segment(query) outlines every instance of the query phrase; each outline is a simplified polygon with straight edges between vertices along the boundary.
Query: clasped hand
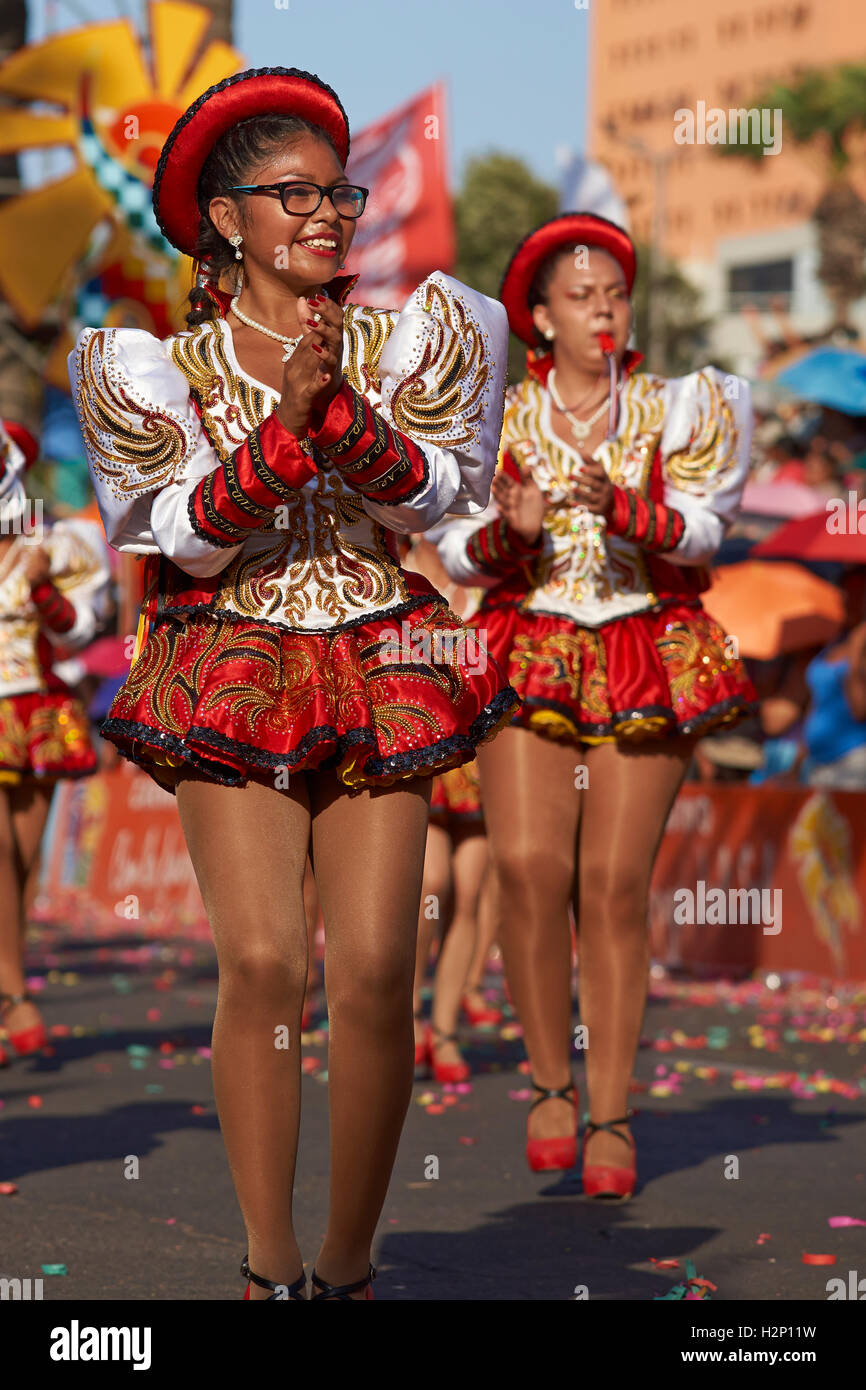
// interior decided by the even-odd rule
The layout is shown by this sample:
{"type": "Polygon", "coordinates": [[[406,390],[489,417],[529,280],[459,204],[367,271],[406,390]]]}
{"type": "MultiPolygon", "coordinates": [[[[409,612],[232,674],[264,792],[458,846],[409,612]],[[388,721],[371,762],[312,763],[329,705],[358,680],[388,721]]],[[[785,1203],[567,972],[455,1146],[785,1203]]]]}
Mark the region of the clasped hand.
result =
{"type": "Polygon", "coordinates": [[[321,294],[310,298],[299,297],[297,304],[298,318],[303,337],[284,366],[281,396],[276,412],[282,424],[299,439],[306,437],[315,414],[323,414],[342,384],[343,334],[343,310],[338,304],[321,294]]]}
{"type": "MultiPolygon", "coordinates": [[[[526,542],[535,543],[540,535],[545,511],[545,497],[530,474],[521,469],[521,482],[503,471],[495,473],[491,491],[503,518],[526,542]]],[[[613,486],[600,460],[590,459],[584,463],[577,478],[572,482],[572,501],[595,515],[608,516],[614,497],[613,486]]]]}
{"type": "Polygon", "coordinates": [[[572,484],[572,500],[595,515],[608,516],[613,505],[614,497],[613,485],[601,462],[593,457],[584,462],[577,477],[572,484]]]}

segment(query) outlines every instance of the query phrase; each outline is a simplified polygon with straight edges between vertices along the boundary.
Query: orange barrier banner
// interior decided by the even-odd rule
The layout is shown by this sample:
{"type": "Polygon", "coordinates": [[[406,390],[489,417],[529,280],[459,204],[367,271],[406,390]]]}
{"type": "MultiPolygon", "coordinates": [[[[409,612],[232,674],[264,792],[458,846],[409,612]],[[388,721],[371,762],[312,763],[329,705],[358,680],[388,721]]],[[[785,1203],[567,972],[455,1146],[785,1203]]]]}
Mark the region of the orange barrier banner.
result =
{"type": "Polygon", "coordinates": [[[180,824],[175,799],[130,762],[121,761],[114,767],[78,781],[62,783],[57,789],[43,843],[43,861],[34,918],[72,925],[116,929],[126,923],[145,927],[150,934],[201,936],[208,933],[207,921],[180,824]]]}
{"type": "Polygon", "coordinates": [[[653,957],[671,966],[728,968],[738,970],[801,971],[838,979],[866,979],[866,937],[862,909],[866,898],[866,794],[794,787],[686,784],[672,810],[656,864],[651,891],[650,917],[653,957]]]}

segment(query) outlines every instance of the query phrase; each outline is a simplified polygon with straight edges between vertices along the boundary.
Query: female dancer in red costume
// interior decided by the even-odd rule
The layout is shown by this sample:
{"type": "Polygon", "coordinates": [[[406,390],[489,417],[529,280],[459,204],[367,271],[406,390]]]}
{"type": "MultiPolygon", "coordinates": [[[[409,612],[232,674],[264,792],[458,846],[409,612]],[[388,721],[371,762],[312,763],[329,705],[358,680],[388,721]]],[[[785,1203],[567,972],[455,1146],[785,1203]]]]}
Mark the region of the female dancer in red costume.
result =
{"type": "Polygon", "coordinates": [[[528,1121],[528,1162],[535,1171],[575,1164],[577,1093],[571,1081],[569,900],[578,926],[581,1021],[588,1031],[586,1058],[590,1121],[584,1137],[583,1190],[593,1196],[628,1197],[635,1183],[634,1143],[628,1125],[628,1090],[641,1027],[648,970],[647,904],[652,867],[668,813],[688,766],[695,737],[752,711],[755,692],[722,632],[700,606],[705,570],[736,510],[748,467],[750,417],[747,383],[708,368],[676,381],[632,372],[639,358],[627,351],[636,253],[625,231],[599,217],[568,213],[539,228],[518,247],[505,275],[501,294],[513,330],[530,348],[528,376],[507,394],[502,467],[493,482],[494,501],[485,517],[440,526],[440,554],[454,580],[488,589],[475,623],[524,702],[510,729],[479,757],[485,815],[500,895],[500,938],[509,984],[523,1028],[537,1096],[528,1121]]]}
{"type": "Polygon", "coordinates": [[[424,530],[446,514],[469,515],[487,505],[501,423],[506,325],[503,307],[437,272],[418,288],[399,314],[345,304],[353,279],[336,277],[368,193],[347,180],[348,122],[334,91],[309,73],[272,67],[241,73],[206,91],[176,124],[161,154],[153,189],[157,221],[173,245],[204,262],[188,330],[162,342],[139,330],[84,330],[69,365],[96,492],[109,540],[119,550],[148,554],[153,579],[137,658],[103,728],[120,749],[173,791],[215,939],[221,980],[213,1036],[214,1086],[223,1136],[249,1241],[246,1297],[304,1297],[306,1278],[292,1226],[292,1190],[298,1134],[301,1072],[298,1040],[308,959],[302,888],[309,846],[324,918],[330,1037],[331,1200],[327,1231],[312,1272],[313,1298],[371,1298],[370,1252],[412,1088],[412,981],[431,774],[463,762],[510,717],[518,702],[497,667],[476,671],[464,658],[465,630],[429,582],[400,568],[395,533],[424,530]]]}
{"type": "MultiPolygon", "coordinates": [[[[67,520],[44,526],[41,540],[30,517],[31,509],[22,478],[39,451],[35,439],[19,425],[5,421],[0,424],[0,1011],[6,1039],[18,1057],[44,1048],[48,1038],[40,1014],[26,986],[24,971],[27,882],[36,860],[56,781],[91,774],[98,767],[86,711],[53,669],[58,644],[71,652],[91,640],[106,599],[109,576],[102,546],[90,542],[87,525],[67,520]]],[[[8,1059],[0,1046],[0,1066],[8,1059]]]]}

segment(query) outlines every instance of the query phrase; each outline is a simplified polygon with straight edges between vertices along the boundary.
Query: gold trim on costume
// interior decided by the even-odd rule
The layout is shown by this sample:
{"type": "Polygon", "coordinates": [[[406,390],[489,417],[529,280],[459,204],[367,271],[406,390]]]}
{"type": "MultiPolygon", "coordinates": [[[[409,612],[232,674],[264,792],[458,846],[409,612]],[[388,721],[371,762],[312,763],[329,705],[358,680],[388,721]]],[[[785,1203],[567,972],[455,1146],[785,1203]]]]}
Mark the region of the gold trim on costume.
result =
{"type": "Polygon", "coordinates": [[[459,296],[446,294],[442,287],[432,281],[428,284],[423,308],[432,315],[435,334],[424,346],[420,363],[395,389],[390,401],[390,412],[396,428],[412,436],[457,448],[474,442],[478,437],[490,372],[486,359],[483,333],[459,296]],[[431,389],[423,378],[435,364],[436,379],[431,389]],[[453,433],[458,416],[462,423],[458,434],[453,433]]]}
{"type": "Polygon", "coordinates": [[[122,374],[112,357],[112,335],[98,329],[84,338],[78,350],[77,399],[79,419],[92,465],[119,497],[132,498],[171,482],[190,446],[184,421],[174,413],[137,398],[134,384],[122,374]]]}
{"type": "Polygon", "coordinates": [[[665,465],[666,473],[672,484],[683,491],[703,493],[710,477],[717,478],[736,466],[738,457],[738,433],[733,414],[724,396],[720,383],[710,374],[698,372],[698,384],[696,418],[691,441],[687,449],[670,454],[665,465]]]}

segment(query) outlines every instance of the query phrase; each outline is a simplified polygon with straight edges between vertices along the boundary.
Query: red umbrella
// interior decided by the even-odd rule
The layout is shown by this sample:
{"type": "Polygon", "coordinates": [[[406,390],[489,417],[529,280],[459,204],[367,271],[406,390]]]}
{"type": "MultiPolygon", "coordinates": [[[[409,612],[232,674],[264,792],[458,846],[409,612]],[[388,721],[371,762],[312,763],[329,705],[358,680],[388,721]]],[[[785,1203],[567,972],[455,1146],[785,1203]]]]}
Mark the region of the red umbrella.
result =
{"type": "Polygon", "coordinates": [[[856,506],[845,505],[843,512],[840,499],[839,513],[825,510],[810,516],[790,521],[778,529],[772,536],[753,547],[750,554],[755,557],[782,556],[804,561],[827,561],[845,564],[866,564],[866,515],[858,519],[856,506]],[[858,528],[858,520],[863,527],[862,533],[858,528]]]}

